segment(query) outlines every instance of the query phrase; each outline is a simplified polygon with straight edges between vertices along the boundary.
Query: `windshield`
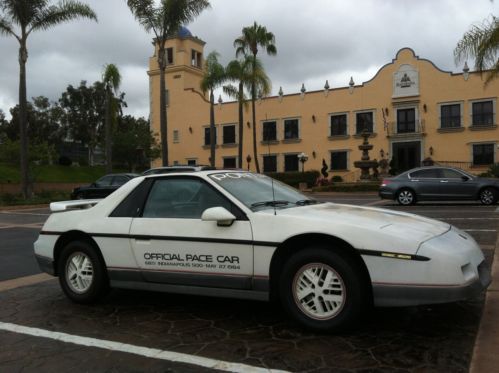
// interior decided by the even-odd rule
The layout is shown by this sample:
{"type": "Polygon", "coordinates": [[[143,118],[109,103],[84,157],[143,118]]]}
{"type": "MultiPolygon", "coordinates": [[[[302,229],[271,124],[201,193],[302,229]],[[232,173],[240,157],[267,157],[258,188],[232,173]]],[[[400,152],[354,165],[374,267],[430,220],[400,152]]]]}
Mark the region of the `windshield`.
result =
{"type": "Polygon", "coordinates": [[[210,174],[209,177],[219,185],[253,211],[272,208],[286,208],[318,203],[318,201],[310,198],[291,187],[264,175],[245,172],[225,172],[221,173],[210,174]]]}

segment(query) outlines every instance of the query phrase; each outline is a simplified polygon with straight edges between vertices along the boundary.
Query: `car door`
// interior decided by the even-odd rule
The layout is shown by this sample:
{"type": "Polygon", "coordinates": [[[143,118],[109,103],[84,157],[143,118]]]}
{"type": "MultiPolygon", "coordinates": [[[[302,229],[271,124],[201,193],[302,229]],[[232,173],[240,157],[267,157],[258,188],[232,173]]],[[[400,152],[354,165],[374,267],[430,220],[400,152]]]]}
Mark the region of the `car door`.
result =
{"type": "Polygon", "coordinates": [[[103,198],[110,194],[112,190],[113,175],[106,175],[97,180],[95,183],[93,183],[87,192],[87,198],[103,198]]]}
{"type": "Polygon", "coordinates": [[[245,215],[225,196],[201,178],[190,176],[172,176],[155,179],[143,208],[141,216],[133,219],[130,231],[131,243],[137,263],[146,281],[172,284],[239,289],[250,289],[253,273],[253,251],[251,226],[245,215]],[[219,226],[215,221],[203,221],[200,216],[207,208],[222,206],[237,216],[231,226],[219,226]]]}
{"type": "Polygon", "coordinates": [[[467,176],[456,170],[452,169],[442,168],[442,176],[440,181],[441,195],[446,198],[453,199],[471,199],[475,197],[478,187],[477,183],[474,179],[467,176]]]}
{"type": "Polygon", "coordinates": [[[429,168],[427,169],[421,169],[410,173],[409,178],[409,184],[408,186],[415,190],[418,199],[435,199],[439,198],[440,188],[440,172],[438,168],[429,168]]]}

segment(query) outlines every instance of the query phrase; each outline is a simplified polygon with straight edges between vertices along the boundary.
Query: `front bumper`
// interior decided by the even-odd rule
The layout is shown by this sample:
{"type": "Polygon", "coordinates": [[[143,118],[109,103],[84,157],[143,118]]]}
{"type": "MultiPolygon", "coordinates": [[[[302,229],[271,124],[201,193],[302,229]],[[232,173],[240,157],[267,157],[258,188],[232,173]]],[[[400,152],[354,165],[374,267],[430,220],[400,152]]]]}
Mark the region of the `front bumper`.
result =
{"type": "Polygon", "coordinates": [[[484,290],[488,287],[491,282],[490,270],[484,260],[477,268],[478,272],[478,277],[471,281],[462,285],[428,286],[423,285],[385,284],[373,284],[373,290],[374,302],[376,306],[386,307],[411,306],[427,304],[448,303],[477,297],[484,290]]]}
{"type": "Polygon", "coordinates": [[[40,270],[49,274],[53,276],[55,276],[55,270],[54,261],[50,258],[45,257],[37,255],[35,255],[35,257],[38,263],[40,270]]]}

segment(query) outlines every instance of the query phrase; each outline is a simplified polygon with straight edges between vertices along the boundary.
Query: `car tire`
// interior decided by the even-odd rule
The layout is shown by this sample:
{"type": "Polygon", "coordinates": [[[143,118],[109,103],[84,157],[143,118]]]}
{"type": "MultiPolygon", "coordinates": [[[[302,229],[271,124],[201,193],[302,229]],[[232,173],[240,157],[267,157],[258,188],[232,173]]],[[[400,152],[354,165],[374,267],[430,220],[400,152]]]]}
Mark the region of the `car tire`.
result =
{"type": "Polygon", "coordinates": [[[496,203],[498,198],[497,193],[497,192],[494,188],[488,187],[483,189],[482,189],[479,194],[479,198],[481,203],[484,205],[491,205],[496,203]]]}
{"type": "Polygon", "coordinates": [[[402,189],[397,193],[396,198],[397,202],[401,205],[408,206],[416,203],[416,196],[414,192],[410,189],[405,188],[403,189],[402,189]]]}
{"type": "Polygon", "coordinates": [[[57,265],[57,271],[61,287],[65,294],[74,302],[83,304],[92,303],[101,298],[109,290],[109,283],[104,263],[94,247],[90,244],[84,241],[73,241],[66,245],[62,250],[57,265]]]}
{"type": "Polygon", "coordinates": [[[279,283],[279,294],[281,303],[289,316],[306,329],[318,332],[336,332],[346,329],[357,319],[364,308],[364,304],[367,299],[365,288],[360,272],[352,261],[334,252],[328,247],[315,246],[300,251],[290,257],[284,264],[279,283]],[[329,276],[329,283],[325,283],[329,276]]]}

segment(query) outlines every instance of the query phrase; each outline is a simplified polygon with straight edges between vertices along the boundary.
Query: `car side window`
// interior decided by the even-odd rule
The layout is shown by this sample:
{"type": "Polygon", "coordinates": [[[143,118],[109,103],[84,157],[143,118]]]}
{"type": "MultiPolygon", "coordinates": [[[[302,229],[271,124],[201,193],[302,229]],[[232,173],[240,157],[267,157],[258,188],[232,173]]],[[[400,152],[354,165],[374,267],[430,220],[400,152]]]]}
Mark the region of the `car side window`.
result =
{"type": "Polygon", "coordinates": [[[425,170],[420,170],[413,172],[410,174],[410,178],[418,178],[416,179],[423,178],[437,178],[441,177],[440,169],[423,169],[425,170]]]}
{"type": "Polygon", "coordinates": [[[112,184],[110,185],[115,186],[120,186],[126,183],[129,179],[125,176],[115,176],[113,179],[112,184]]]}
{"type": "Polygon", "coordinates": [[[105,176],[99,179],[95,182],[96,186],[101,187],[109,186],[112,185],[113,176],[105,176]]]}
{"type": "Polygon", "coordinates": [[[442,177],[445,178],[461,179],[464,175],[454,170],[450,169],[442,169],[442,177]]]}
{"type": "Polygon", "coordinates": [[[142,216],[149,218],[171,218],[200,219],[202,214],[207,208],[221,206],[231,211],[231,203],[205,182],[199,179],[193,178],[182,178],[173,178],[159,179],[155,180],[145,204],[142,216]]]}

